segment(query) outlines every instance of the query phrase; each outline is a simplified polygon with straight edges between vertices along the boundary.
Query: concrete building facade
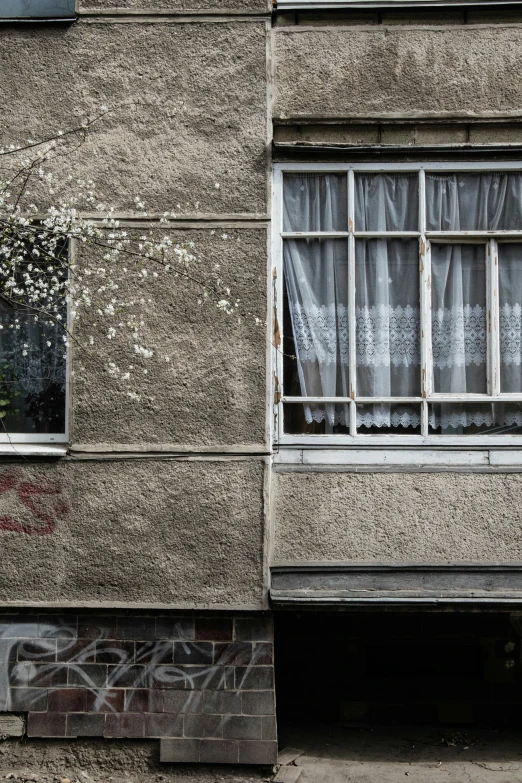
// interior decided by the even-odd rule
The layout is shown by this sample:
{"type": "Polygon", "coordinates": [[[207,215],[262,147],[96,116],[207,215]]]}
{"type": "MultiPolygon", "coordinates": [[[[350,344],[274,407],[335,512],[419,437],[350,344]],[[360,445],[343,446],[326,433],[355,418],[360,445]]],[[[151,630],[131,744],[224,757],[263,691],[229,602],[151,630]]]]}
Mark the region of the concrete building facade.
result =
{"type": "MultiPolygon", "coordinates": [[[[354,433],[295,431],[285,441],[281,392],[286,331],[277,224],[281,197],[274,172],[332,172],[398,170],[515,172],[522,164],[522,6],[518,3],[352,3],[273,6],[260,0],[77,0],[72,19],[11,18],[0,23],[0,100],[3,142],[63,127],[107,104],[114,109],[67,162],[73,177],[93,177],[124,223],[148,222],[135,210],[135,193],[145,200],[152,224],[165,209],[177,212],[170,231],[179,241],[195,241],[202,265],[219,265],[245,310],[267,324],[229,319],[213,308],[194,309],[193,292],[177,279],[171,290],[150,281],[149,342],[174,357],[169,365],[158,363],[139,383],[140,404],[112,386],[94,359],[70,389],[68,442],[60,454],[5,448],[0,467],[0,712],[24,715],[28,738],[91,737],[159,740],[162,761],[273,764],[277,759],[274,664],[274,612],[309,609],[498,608],[511,618],[522,598],[522,444],[516,431],[449,436],[419,431],[412,441],[358,440],[354,433]]],[[[475,241],[489,242],[488,227],[480,226],[475,241]]],[[[426,394],[413,396],[430,416],[426,394]]],[[[363,405],[347,392],[344,405],[363,405]]]]}

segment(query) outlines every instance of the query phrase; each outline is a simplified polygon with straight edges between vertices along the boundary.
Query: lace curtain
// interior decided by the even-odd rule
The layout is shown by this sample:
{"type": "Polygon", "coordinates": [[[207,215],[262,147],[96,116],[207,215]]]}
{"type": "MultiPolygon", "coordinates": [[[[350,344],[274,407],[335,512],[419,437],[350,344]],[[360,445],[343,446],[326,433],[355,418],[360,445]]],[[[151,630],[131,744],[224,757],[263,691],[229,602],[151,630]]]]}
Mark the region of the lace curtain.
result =
{"type": "MultiPolygon", "coordinates": [[[[355,257],[356,275],[356,338],[357,396],[420,396],[420,336],[418,240],[372,239],[356,241],[355,257]]],[[[347,242],[339,239],[316,240],[296,239],[284,243],[284,268],[301,395],[306,396],[349,396],[347,242]]],[[[486,246],[482,244],[432,244],[432,335],[434,392],[448,393],[487,393],[486,281],[486,246]]],[[[522,176],[517,173],[503,174],[472,174],[426,175],[427,227],[432,230],[522,229],[522,176]]],[[[356,174],[355,231],[417,231],[419,223],[418,174],[356,174]]],[[[284,231],[347,231],[347,182],[344,174],[298,174],[285,176],[284,231]]],[[[522,244],[499,244],[501,385],[503,392],[522,392],[522,336],[521,319],[522,287],[522,244]]],[[[430,407],[430,426],[436,430],[468,426],[522,425],[522,416],[516,406],[468,403],[430,407]]],[[[419,428],[420,408],[415,404],[393,405],[385,404],[357,405],[357,427],[419,428]]],[[[304,405],[305,420],[348,426],[348,405],[330,403],[304,405]]]]}

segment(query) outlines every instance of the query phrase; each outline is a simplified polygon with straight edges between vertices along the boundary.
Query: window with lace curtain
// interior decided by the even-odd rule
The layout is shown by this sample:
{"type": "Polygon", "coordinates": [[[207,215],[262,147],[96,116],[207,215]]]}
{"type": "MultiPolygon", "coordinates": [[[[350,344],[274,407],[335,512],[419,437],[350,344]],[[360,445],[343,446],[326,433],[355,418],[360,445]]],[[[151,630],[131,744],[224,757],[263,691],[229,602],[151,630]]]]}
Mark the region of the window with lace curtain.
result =
{"type": "Polygon", "coordinates": [[[279,164],[275,172],[274,213],[276,266],[274,288],[277,321],[274,366],[277,434],[282,442],[327,442],[408,443],[453,442],[522,443],[522,164],[437,164],[345,164],[279,164]]]}

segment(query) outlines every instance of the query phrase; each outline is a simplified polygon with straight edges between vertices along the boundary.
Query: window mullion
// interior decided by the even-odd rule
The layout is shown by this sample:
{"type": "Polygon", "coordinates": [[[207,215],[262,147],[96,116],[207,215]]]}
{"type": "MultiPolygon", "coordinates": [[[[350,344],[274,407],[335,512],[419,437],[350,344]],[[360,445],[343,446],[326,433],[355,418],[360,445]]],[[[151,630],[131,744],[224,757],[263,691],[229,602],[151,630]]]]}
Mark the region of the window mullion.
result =
{"type": "Polygon", "coordinates": [[[421,393],[424,400],[421,406],[421,435],[428,436],[428,407],[427,398],[431,395],[432,375],[431,317],[431,259],[430,244],[426,237],[426,205],[425,182],[425,173],[422,168],[419,173],[419,229],[421,234],[420,239],[420,326],[421,348],[421,393]]]}
{"type": "Polygon", "coordinates": [[[498,396],[500,392],[500,368],[499,323],[499,280],[498,257],[498,241],[492,238],[487,244],[486,253],[487,311],[487,329],[488,381],[488,393],[493,396],[498,396]]]}
{"type": "Polygon", "coordinates": [[[354,235],[355,209],[355,195],[354,172],[351,168],[348,172],[348,226],[350,234],[348,240],[348,314],[349,322],[348,326],[349,348],[349,377],[351,402],[350,403],[350,436],[356,436],[356,406],[355,402],[356,392],[356,315],[355,276],[355,239],[354,235]]]}

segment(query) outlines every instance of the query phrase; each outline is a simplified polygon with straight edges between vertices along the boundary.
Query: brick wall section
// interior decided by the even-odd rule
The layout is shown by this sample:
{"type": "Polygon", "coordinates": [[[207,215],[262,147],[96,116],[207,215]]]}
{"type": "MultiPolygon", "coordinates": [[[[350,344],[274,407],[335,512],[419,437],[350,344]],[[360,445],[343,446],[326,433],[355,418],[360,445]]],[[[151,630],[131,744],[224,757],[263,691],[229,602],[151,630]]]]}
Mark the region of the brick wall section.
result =
{"type": "Polygon", "coordinates": [[[37,615],[7,613],[0,615],[0,712],[27,712],[27,735],[33,737],[160,738],[162,761],[274,764],[277,756],[273,659],[273,619],[267,614],[250,615],[148,614],[55,614],[37,615]]]}

